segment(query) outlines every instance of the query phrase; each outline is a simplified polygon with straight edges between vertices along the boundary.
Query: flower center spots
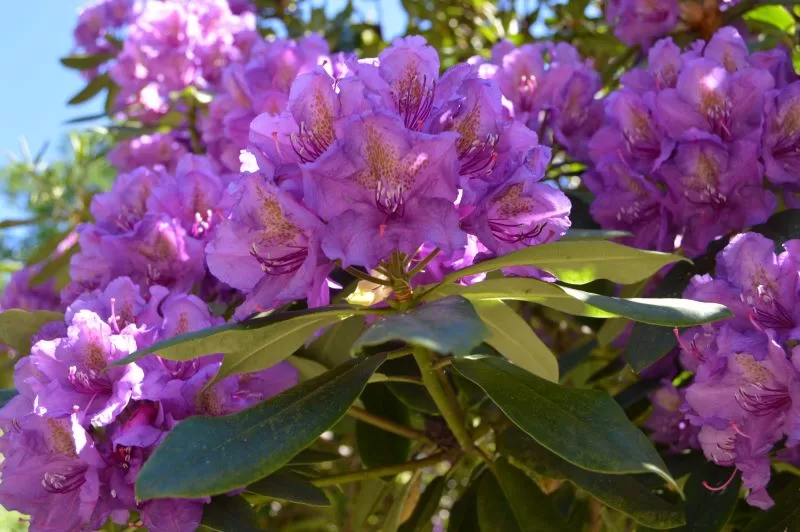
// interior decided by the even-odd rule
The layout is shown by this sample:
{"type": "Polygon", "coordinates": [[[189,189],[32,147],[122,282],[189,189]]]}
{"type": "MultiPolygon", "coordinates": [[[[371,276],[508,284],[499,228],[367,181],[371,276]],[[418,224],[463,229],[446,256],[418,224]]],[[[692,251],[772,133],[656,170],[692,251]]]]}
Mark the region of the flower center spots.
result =
{"type": "Polygon", "coordinates": [[[465,116],[454,125],[453,130],[461,135],[456,144],[461,164],[461,174],[475,178],[489,175],[494,168],[497,158],[495,147],[498,140],[498,135],[488,135],[482,139],[477,134],[481,116],[479,106],[474,106],[465,116]]]}
{"type": "Polygon", "coordinates": [[[691,191],[688,187],[683,193],[691,203],[705,205],[710,205],[716,207],[721,207],[727,203],[727,196],[718,189],[718,178],[720,169],[717,163],[705,154],[701,153],[698,158],[694,171],[694,175],[695,179],[690,183],[691,191]],[[691,196],[692,192],[698,196],[694,200],[691,196]]]}
{"type": "Polygon", "coordinates": [[[495,201],[494,210],[497,215],[489,218],[488,223],[493,235],[499,240],[511,243],[531,243],[541,235],[546,226],[545,222],[532,226],[521,220],[514,220],[519,216],[523,216],[532,210],[531,199],[523,196],[523,184],[515,184],[508,187],[501,197],[495,201]]]}
{"type": "Polygon", "coordinates": [[[268,245],[279,245],[288,242],[294,241],[296,237],[301,234],[301,230],[284,215],[283,210],[277,198],[259,191],[261,198],[260,218],[264,227],[262,235],[263,241],[268,245]]]}
{"type": "Polygon", "coordinates": [[[367,124],[366,129],[365,158],[367,166],[366,170],[356,175],[354,179],[359,185],[375,193],[375,203],[379,210],[388,216],[404,216],[405,194],[413,185],[416,175],[426,168],[428,164],[427,154],[420,154],[412,161],[402,161],[393,147],[382,140],[380,133],[373,127],[367,124]]]}
{"type": "Polygon", "coordinates": [[[318,90],[312,100],[310,110],[313,118],[311,124],[304,122],[300,123],[298,132],[290,134],[290,139],[293,149],[303,163],[313,162],[336,140],[333,124],[333,111],[326,101],[322,92],[318,90]]]}
{"type": "Polygon", "coordinates": [[[760,364],[748,354],[742,353],[735,354],[735,361],[742,369],[746,378],[749,383],[762,385],[772,380],[773,376],[769,370],[760,364]]]}
{"type": "Polygon", "coordinates": [[[207,389],[198,395],[197,400],[197,407],[200,411],[213,416],[220,416],[224,414],[224,409],[219,397],[214,389],[207,389]]]}
{"type": "Polygon", "coordinates": [[[60,456],[72,458],[77,458],[77,455],[74,442],[71,431],[65,420],[61,420],[50,418],[45,420],[49,431],[49,441],[52,451],[60,456]]]}
{"type": "Polygon", "coordinates": [[[670,88],[675,87],[677,80],[677,68],[672,64],[668,64],[656,73],[656,84],[659,89],[670,88]]]}
{"type": "Polygon", "coordinates": [[[88,369],[98,373],[104,369],[107,364],[105,351],[102,346],[90,342],[83,354],[83,363],[88,369]]]}
{"type": "MultiPolygon", "coordinates": [[[[731,114],[731,104],[725,97],[714,90],[714,87],[707,87],[702,96],[701,101],[701,109],[712,131],[723,139],[728,140],[731,136],[730,126],[731,114]]],[[[706,85],[713,82],[705,80],[706,85]]]]}
{"type": "Polygon", "coordinates": [[[167,261],[175,256],[175,248],[173,244],[167,236],[159,232],[155,235],[155,240],[152,245],[142,245],[139,249],[140,254],[149,260],[155,262],[167,261]]]}
{"type": "Polygon", "coordinates": [[[395,96],[399,114],[403,117],[405,126],[410,129],[417,131],[421,129],[425,121],[430,115],[433,105],[435,90],[435,81],[428,87],[426,75],[420,79],[415,62],[410,62],[406,67],[403,75],[397,83],[395,96]]]}
{"type": "Polygon", "coordinates": [[[49,493],[58,494],[63,494],[71,492],[81,487],[86,481],[85,474],[89,467],[84,464],[66,466],[57,472],[45,472],[41,482],[42,487],[49,493]]]}

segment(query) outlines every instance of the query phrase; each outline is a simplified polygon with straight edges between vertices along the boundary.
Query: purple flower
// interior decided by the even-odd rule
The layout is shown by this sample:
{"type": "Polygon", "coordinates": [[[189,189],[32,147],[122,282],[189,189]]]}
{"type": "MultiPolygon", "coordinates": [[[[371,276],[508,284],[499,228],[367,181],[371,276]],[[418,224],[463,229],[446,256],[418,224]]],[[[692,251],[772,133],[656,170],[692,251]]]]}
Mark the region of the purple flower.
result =
{"type": "Polygon", "coordinates": [[[231,188],[233,195],[238,198],[230,218],[223,221],[214,238],[206,247],[206,259],[211,273],[221,281],[247,294],[246,302],[237,310],[237,316],[244,317],[260,309],[271,308],[277,304],[308,297],[313,304],[326,304],[325,300],[316,300],[311,294],[319,294],[332,265],[321,254],[320,246],[324,225],[317,217],[288,193],[280,190],[258,174],[243,174],[239,182],[231,188]]]}
{"type": "Polygon", "coordinates": [[[121,142],[109,152],[108,158],[112,165],[120,172],[132,172],[141,166],[152,168],[159,164],[169,172],[174,172],[178,160],[188,152],[186,143],[179,139],[177,133],[172,133],[157,133],[150,135],[145,135],[121,142]]]}
{"type": "Polygon", "coordinates": [[[37,394],[37,410],[50,416],[69,415],[76,411],[79,421],[87,426],[107,426],[118,416],[132,399],[137,399],[140,392],[139,387],[144,376],[141,368],[134,364],[121,367],[109,368],[109,364],[135,351],[135,325],[116,332],[97,315],[87,310],[81,310],[73,317],[65,337],[49,341],[40,341],[32,348],[31,363],[37,369],[44,387],[37,394]]]}
{"type": "Polygon", "coordinates": [[[666,195],[658,186],[633,169],[618,157],[611,155],[596,165],[592,171],[584,175],[584,183],[596,196],[590,207],[592,216],[605,228],[629,231],[633,236],[625,238],[623,242],[631,246],[654,250],[672,251],[677,230],[670,214],[665,205],[666,195]]]}
{"type": "Polygon", "coordinates": [[[765,123],[763,139],[763,154],[767,176],[770,181],[778,185],[787,184],[800,184],[800,171],[798,166],[800,162],[799,150],[800,144],[800,82],[795,82],[778,91],[771,94],[766,98],[765,115],[765,123]]]}
{"type": "Polygon", "coordinates": [[[707,58],[693,59],[687,63],[679,76],[676,89],[667,89],[658,94],[657,107],[661,123],[674,139],[679,139],[687,130],[696,129],[712,133],[727,141],[744,139],[760,133],[765,92],[774,87],[774,81],[769,72],[753,68],[744,68],[732,73],[717,62],[707,58]]]}
{"type": "Polygon", "coordinates": [[[690,423],[682,409],[684,402],[685,392],[674,387],[669,381],[648,396],[654,408],[644,425],[650,432],[650,437],[654,442],[668,446],[670,452],[679,453],[687,449],[698,447],[697,435],[698,429],[690,423]]]}
{"type": "Polygon", "coordinates": [[[108,516],[96,514],[100,485],[99,472],[106,466],[95,448],[92,439],[77,421],[77,415],[60,418],[44,418],[34,414],[30,414],[22,418],[13,420],[3,428],[4,433],[0,442],[4,459],[0,465],[3,481],[0,485],[0,502],[4,507],[30,515],[30,528],[34,531],[59,530],[79,530],[86,522],[94,529],[99,528],[108,516]]]}
{"type": "Polygon", "coordinates": [[[677,24],[679,12],[679,4],[677,0],[611,0],[606,7],[606,18],[610,24],[614,26],[614,33],[621,41],[630,46],[639,45],[645,47],[649,46],[654,40],[670,32],[677,24]]]}
{"type": "Polygon", "coordinates": [[[465,236],[458,226],[458,214],[454,205],[457,195],[458,173],[456,143],[458,135],[448,132],[430,135],[409,130],[401,117],[383,113],[356,116],[337,124],[337,145],[335,149],[312,164],[304,166],[305,200],[328,224],[322,247],[329,258],[342,260],[345,266],[353,264],[373,267],[396,250],[412,254],[424,243],[430,243],[449,253],[465,243],[465,236]]]}
{"type": "Polygon", "coordinates": [[[696,132],[678,145],[674,159],[662,167],[661,174],[670,192],[671,200],[670,206],[677,223],[683,227],[683,245],[690,256],[702,253],[709,242],[719,235],[765,221],[774,211],[777,205],[776,196],[762,187],[763,170],[757,159],[757,145],[749,141],[740,141],[728,146],[714,136],[696,132]]]}

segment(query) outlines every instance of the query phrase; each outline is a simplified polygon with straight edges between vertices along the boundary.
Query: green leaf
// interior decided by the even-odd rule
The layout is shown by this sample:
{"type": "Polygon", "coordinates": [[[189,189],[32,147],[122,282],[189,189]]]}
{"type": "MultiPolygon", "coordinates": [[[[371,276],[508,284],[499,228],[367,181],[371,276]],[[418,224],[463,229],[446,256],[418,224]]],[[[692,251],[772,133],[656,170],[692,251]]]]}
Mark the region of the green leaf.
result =
{"type": "Polygon", "coordinates": [[[94,68],[114,58],[115,54],[102,53],[97,54],[92,54],[74,55],[60,58],[60,63],[67,68],[79,70],[85,70],[94,68]]]}
{"type": "Polygon", "coordinates": [[[63,313],[48,311],[37,311],[33,312],[17,309],[11,309],[0,312],[0,342],[9,346],[22,355],[26,355],[30,352],[31,344],[31,338],[36,335],[45,324],[56,321],[63,321],[63,313]]]}
{"type": "Polygon", "coordinates": [[[251,504],[258,505],[273,499],[313,506],[330,506],[330,502],[322,489],[315,486],[301,476],[290,471],[279,471],[248,486],[244,493],[251,504]]]}
{"type": "Polygon", "coordinates": [[[777,5],[762,5],[746,13],[743,18],[749,21],[756,21],[765,23],[777,28],[782,31],[787,32],[794,30],[795,22],[791,14],[785,7],[777,5]]]}
{"type": "Polygon", "coordinates": [[[684,532],[721,532],[733,513],[738,502],[741,483],[741,476],[737,471],[735,478],[724,490],[716,491],[708,489],[704,484],[715,486],[723,485],[729,478],[734,470],[730,468],[722,468],[708,461],[703,467],[692,472],[684,486],[686,498],[685,510],[686,514],[686,524],[677,530],[684,532]]]}
{"type": "MultiPolygon", "coordinates": [[[[408,459],[412,441],[358,420],[355,429],[356,442],[359,456],[366,467],[377,467],[402,463],[408,459]]],[[[367,387],[361,394],[361,398],[367,411],[381,417],[405,426],[410,424],[410,415],[406,406],[392,394],[384,384],[375,384],[367,387]]]]}
{"type": "Polygon", "coordinates": [[[408,503],[412,500],[411,496],[413,491],[418,490],[421,479],[422,470],[416,470],[413,474],[410,480],[398,489],[396,489],[396,494],[394,500],[385,520],[382,532],[397,532],[403,521],[405,516],[408,503]]]}
{"type": "Polygon", "coordinates": [[[465,377],[479,385],[499,408],[519,427],[546,448],[573,464],[591,471],[615,474],[653,472],[674,484],[662,460],[644,434],[629,421],[620,407],[607,393],[596,390],[566,388],[549,382],[512,365],[501,358],[478,356],[454,359],[453,367],[465,377]]]}
{"type": "Polygon", "coordinates": [[[394,382],[388,382],[387,385],[390,391],[402,402],[410,409],[430,415],[440,415],[438,408],[430,395],[425,388],[415,384],[394,382]]]}
{"type": "Polygon", "coordinates": [[[98,94],[104,89],[113,85],[111,79],[106,73],[92,78],[83,89],[76,94],[68,101],[68,105],[76,105],[88,101],[98,94]]]}
{"type": "Polygon", "coordinates": [[[294,355],[290,356],[286,361],[297,369],[299,376],[300,382],[314,378],[322,374],[331,369],[315,361],[294,355]]]}
{"type": "Polygon", "coordinates": [[[18,395],[18,391],[15,389],[0,389],[0,408],[4,407],[4,406],[16,396],[18,395]]]}
{"type": "Polygon", "coordinates": [[[506,532],[523,532],[520,527],[497,479],[490,473],[486,472],[477,480],[477,516],[479,528],[483,532],[501,531],[506,532]]]}
{"type": "Polygon", "coordinates": [[[361,392],[371,376],[385,359],[385,354],[351,360],[317,378],[305,382],[270,399],[234,415],[219,417],[196,416],[183,421],[174,428],[145,464],[136,482],[136,495],[138,500],[175,497],[192,498],[227,492],[258,480],[276,471],[309,445],[323,432],[340,420],[361,392]]]}
{"type": "Polygon", "coordinates": [[[561,239],[562,242],[566,240],[608,240],[616,238],[622,238],[632,235],[628,231],[592,229],[570,229],[561,239]]]}
{"type": "Polygon", "coordinates": [[[327,307],[319,310],[278,313],[237,323],[227,324],[177,336],[136,352],[113,364],[126,365],[152,353],[157,353],[160,357],[172,360],[187,360],[212,353],[225,353],[225,358],[214,382],[230,375],[252,372],[267,368],[290,356],[318,329],[364,310],[352,308],[340,308],[327,307]]]}
{"type": "Polygon", "coordinates": [[[542,492],[538,485],[520,470],[509,464],[508,459],[500,457],[495,463],[495,468],[494,472],[499,485],[521,530],[534,532],[561,532],[567,529],[567,524],[565,518],[554,505],[552,500],[542,492]]]}
{"type": "Polygon", "coordinates": [[[615,283],[632,284],[648,278],[665,266],[686,259],[680,256],[637,249],[606,241],[564,241],[524,248],[494,259],[487,260],[447,275],[443,280],[445,284],[455,281],[463,277],[514,266],[534,266],[554,275],[564,282],[572,284],[585,284],[600,279],[607,279],[615,283]]]}
{"type": "Polygon", "coordinates": [[[490,333],[485,341],[491,346],[516,365],[544,379],[557,383],[559,379],[557,359],[550,350],[525,321],[502,301],[480,301],[475,304],[475,308],[483,322],[489,329],[490,333]]]}
{"type": "Polygon", "coordinates": [[[447,532],[480,532],[477,514],[477,507],[478,485],[481,477],[476,478],[478,479],[473,480],[466,490],[456,502],[451,509],[448,524],[447,532]]]}
{"type": "Polygon", "coordinates": [[[588,492],[608,506],[629,516],[641,524],[658,529],[672,528],[686,523],[681,508],[669,503],[652,492],[648,486],[641,481],[639,475],[610,475],[597,473],[585,470],[570,463],[543,447],[523,432],[515,428],[510,428],[503,432],[498,444],[501,453],[511,457],[514,462],[530,472],[546,477],[559,480],[568,480],[578,487],[588,492]]]}
{"type": "Polygon", "coordinates": [[[655,325],[687,327],[717,321],[731,316],[730,311],[724,306],[719,304],[702,302],[685,299],[657,298],[620,298],[598,295],[566,287],[559,287],[567,294],[578,300],[612,314],[639,322],[655,325]]]}
{"type": "Polygon", "coordinates": [[[423,532],[430,524],[432,518],[439,506],[446,484],[446,477],[440,476],[433,479],[426,487],[415,507],[414,511],[409,519],[399,527],[399,532],[423,532]]]}
{"type": "Polygon", "coordinates": [[[352,316],[330,326],[320,336],[310,343],[303,353],[304,357],[318,362],[327,367],[331,368],[343,363],[351,358],[351,346],[365,330],[364,316],[352,316]]]}
{"type": "Polygon", "coordinates": [[[714,321],[730,316],[729,311],[723,305],[688,300],[668,298],[621,298],[599,295],[535,279],[521,278],[507,278],[505,279],[490,279],[471,286],[450,285],[428,293],[424,299],[432,299],[439,295],[450,294],[458,295],[472,301],[503,300],[515,300],[533,302],[573,315],[601,318],[611,318],[622,317],[641,322],[664,326],[691,326],[714,321]]]}
{"type": "Polygon", "coordinates": [[[421,346],[441,354],[466,354],[487,336],[488,331],[481,321],[471,303],[463,298],[455,296],[445,298],[429,303],[405,313],[388,316],[376,323],[358,338],[352,347],[352,353],[356,355],[360,353],[367,347],[379,346],[392,341],[402,341],[408,344],[421,346]]]}
{"type": "Polygon", "coordinates": [[[352,501],[350,516],[350,523],[353,531],[362,530],[366,530],[366,524],[368,519],[375,511],[378,505],[388,493],[390,485],[379,479],[366,479],[361,482],[358,490],[352,501]]]}
{"type": "Polygon", "coordinates": [[[310,465],[341,460],[343,457],[337,454],[305,449],[291,459],[288,463],[288,465],[310,465]]]}
{"type": "Polygon", "coordinates": [[[216,532],[256,532],[260,530],[257,516],[251,505],[241,496],[221,495],[212,499],[211,503],[204,507],[203,516],[199,531],[216,532]]]}

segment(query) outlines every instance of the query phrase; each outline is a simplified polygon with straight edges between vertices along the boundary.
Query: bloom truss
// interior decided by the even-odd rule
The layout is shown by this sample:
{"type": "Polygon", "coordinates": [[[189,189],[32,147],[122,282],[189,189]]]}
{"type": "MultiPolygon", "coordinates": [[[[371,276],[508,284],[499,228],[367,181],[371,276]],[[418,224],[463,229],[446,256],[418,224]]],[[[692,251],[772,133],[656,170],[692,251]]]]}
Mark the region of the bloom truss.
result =
{"type": "MultiPolygon", "coordinates": [[[[216,95],[200,131],[208,155],[192,155],[183,133],[156,133],[127,142],[110,156],[121,172],[110,191],[96,196],[90,208],[95,221],[77,228],[80,250],[71,260],[69,284],[58,299],[51,285],[26,293],[32,270],[17,276],[3,306],[65,309],[64,321],[49,324],[38,333],[30,355],[18,361],[13,378],[20,393],[0,411],[2,427],[0,505],[31,515],[31,530],[98,528],[108,519],[127,524],[134,511],[151,530],[195,530],[208,499],[135,501],[133,484],[143,464],[175,425],[190,416],[231,414],[295,385],[298,371],[285,362],[254,374],[230,376],[209,387],[221,364],[222,354],[177,363],[153,355],[119,368],[113,362],[161,340],[221,323],[229,311],[238,319],[300,299],[315,307],[328,303],[334,268],[378,275],[399,257],[409,269],[428,260],[423,277],[433,280],[478,260],[560,238],[569,226],[570,202],[559,189],[541,180],[551,155],[531,126],[564,144],[587,136],[584,118],[572,112],[597,90],[596,75],[566,46],[550,49],[551,65],[542,67],[542,49],[498,52],[496,65],[460,64],[441,75],[438,54],[419,37],[402,38],[373,59],[331,54],[321,38],[264,41],[254,38],[247,8],[232,13],[225,2],[104,2],[85,10],[76,34],[81,50],[98,52],[114,44],[114,27],[127,27],[121,53],[107,70],[120,87],[118,112],[147,124],[167,114],[172,93],[192,86],[216,95]],[[546,87],[529,86],[536,75],[549,80],[546,87]]],[[[521,268],[517,275],[539,275],[536,270],[521,268]]]]}

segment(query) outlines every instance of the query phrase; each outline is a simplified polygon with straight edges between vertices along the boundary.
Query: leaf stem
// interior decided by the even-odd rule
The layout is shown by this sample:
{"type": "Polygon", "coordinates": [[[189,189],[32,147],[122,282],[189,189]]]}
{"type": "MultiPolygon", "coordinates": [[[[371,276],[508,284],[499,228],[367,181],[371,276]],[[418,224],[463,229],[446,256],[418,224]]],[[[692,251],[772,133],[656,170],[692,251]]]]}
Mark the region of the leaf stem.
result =
{"type": "Polygon", "coordinates": [[[373,478],[378,478],[403,472],[412,471],[429,467],[435,466],[444,461],[456,458],[459,454],[459,449],[451,449],[426,458],[396,465],[375,468],[325,477],[318,478],[310,481],[314,486],[323,487],[353,482],[373,478]]]}
{"type": "Polygon", "coordinates": [[[411,376],[402,376],[388,375],[384,375],[380,380],[376,380],[375,383],[386,382],[391,382],[406,383],[424,386],[424,384],[420,378],[411,376]]]}
{"type": "Polygon", "coordinates": [[[347,413],[352,417],[356,419],[382,429],[386,431],[403,437],[413,441],[414,440],[421,441],[430,444],[436,444],[423,432],[412,428],[392,421],[373,414],[367,411],[357,407],[351,407],[347,413]]]}
{"type": "Polygon", "coordinates": [[[351,266],[346,268],[345,267],[345,271],[357,278],[366,281],[371,282],[375,284],[386,286],[391,286],[391,282],[389,280],[377,278],[359,270],[351,266]]]}
{"type": "Polygon", "coordinates": [[[414,357],[420,369],[424,384],[447,423],[449,427],[462,449],[468,452],[475,452],[475,446],[465,424],[465,417],[458,404],[453,391],[441,370],[433,368],[434,361],[432,353],[423,347],[414,347],[414,357]]]}
{"type": "Polygon", "coordinates": [[[423,270],[440,252],[440,248],[437,247],[429,254],[423,259],[416,264],[407,274],[408,278],[412,278],[423,270]]]}

